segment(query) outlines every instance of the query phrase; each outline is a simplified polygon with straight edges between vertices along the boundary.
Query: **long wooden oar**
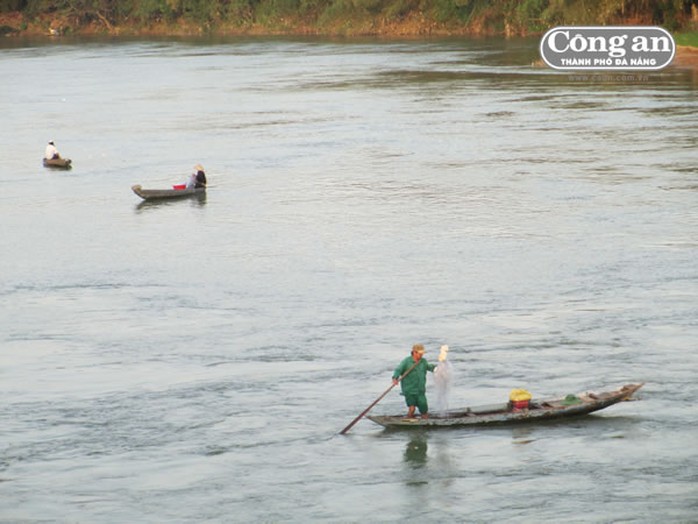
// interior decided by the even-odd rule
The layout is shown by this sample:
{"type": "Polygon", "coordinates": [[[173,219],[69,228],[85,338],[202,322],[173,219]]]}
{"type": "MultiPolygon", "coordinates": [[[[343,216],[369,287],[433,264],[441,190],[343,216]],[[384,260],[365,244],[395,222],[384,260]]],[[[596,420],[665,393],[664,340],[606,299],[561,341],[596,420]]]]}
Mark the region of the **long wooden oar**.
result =
{"type": "Polygon", "coordinates": [[[417,361],[404,373],[399,377],[396,383],[391,384],[391,386],[371,404],[361,413],[348,425],[338,434],[344,435],[367,413],[381,400],[391,391],[394,386],[398,383],[416,367],[420,363],[417,361]]]}

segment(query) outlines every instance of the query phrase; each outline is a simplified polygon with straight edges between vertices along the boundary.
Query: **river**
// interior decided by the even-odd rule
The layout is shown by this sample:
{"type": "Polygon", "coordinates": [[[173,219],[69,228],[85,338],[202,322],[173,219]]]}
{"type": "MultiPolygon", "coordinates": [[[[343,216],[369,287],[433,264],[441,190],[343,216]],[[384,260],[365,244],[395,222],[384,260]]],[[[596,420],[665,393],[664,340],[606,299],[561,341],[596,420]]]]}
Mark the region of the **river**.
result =
{"type": "MultiPolygon", "coordinates": [[[[698,517],[698,458],[695,451],[698,354],[698,81],[691,71],[671,67],[659,72],[569,74],[537,66],[536,39],[353,40],[234,38],[160,40],[3,40],[0,44],[1,243],[0,318],[0,522],[576,522],[695,522],[698,517]],[[391,371],[417,341],[427,346],[426,358],[435,362],[440,344],[448,344],[454,373],[450,406],[506,401],[512,388],[526,388],[537,397],[597,390],[645,381],[637,399],[588,417],[557,424],[479,430],[387,431],[363,419],[344,437],[337,433],[389,387],[391,371]],[[183,182],[197,163],[204,165],[210,185],[204,199],[142,204],[129,187],[161,188],[183,182]],[[40,165],[44,147],[51,138],[74,166],[71,171],[48,171],[40,165]]],[[[373,409],[377,414],[406,410],[396,389],[373,409]]]]}

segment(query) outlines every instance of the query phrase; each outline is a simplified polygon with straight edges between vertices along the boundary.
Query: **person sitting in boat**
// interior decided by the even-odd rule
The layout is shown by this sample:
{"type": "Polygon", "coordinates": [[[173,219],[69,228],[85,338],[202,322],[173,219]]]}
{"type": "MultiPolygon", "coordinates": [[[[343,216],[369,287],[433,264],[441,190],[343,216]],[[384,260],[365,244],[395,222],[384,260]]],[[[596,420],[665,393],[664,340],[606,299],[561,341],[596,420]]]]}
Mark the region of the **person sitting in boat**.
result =
{"type": "Polygon", "coordinates": [[[43,157],[47,160],[59,159],[60,155],[55,145],[53,140],[51,140],[46,147],[45,152],[45,156],[43,157]]]}
{"type": "Polygon", "coordinates": [[[191,174],[186,186],[186,189],[202,188],[206,187],[207,182],[203,166],[197,164],[194,168],[195,171],[191,174]]]}
{"type": "Polygon", "coordinates": [[[413,418],[415,413],[415,409],[418,409],[422,418],[428,418],[428,405],[426,395],[426,375],[427,371],[433,372],[436,367],[434,364],[429,364],[423,357],[425,350],[423,344],[415,344],[412,348],[411,354],[400,362],[394,371],[392,376],[393,384],[396,385],[400,381],[402,390],[408,410],[408,417],[413,418]]]}

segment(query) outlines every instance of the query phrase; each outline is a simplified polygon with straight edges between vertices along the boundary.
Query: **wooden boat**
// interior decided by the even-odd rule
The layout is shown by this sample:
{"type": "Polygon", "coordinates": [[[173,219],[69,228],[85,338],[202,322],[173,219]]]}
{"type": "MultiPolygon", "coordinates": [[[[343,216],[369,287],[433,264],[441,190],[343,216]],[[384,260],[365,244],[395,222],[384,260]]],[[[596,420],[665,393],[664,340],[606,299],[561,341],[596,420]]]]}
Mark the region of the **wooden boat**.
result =
{"type": "Polygon", "coordinates": [[[416,418],[408,418],[403,415],[371,415],[367,416],[371,421],[386,427],[425,427],[438,426],[443,427],[480,426],[527,423],[582,416],[605,408],[630,398],[645,383],[628,384],[614,390],[596,393],[588,392],[558,398],[531,400],[527,409],[513,409],[510,403],[496,404],[464,408],[438,413],[430,413],[428,419],[416,418]]]}
{"type": "Polygon", "coordinates": [[[72,169],[72,163],[71,159],[64,158],[58,157],[60,158],[48,159],[44,158],[43,163],[44,167],[52,168],[57,169],[66,169],[64,170],[72,169]]]}
{"type": "Polygon", "coordinates": [[[145,200],[149,201],[154,200],[171,199],[175,199],[205,194],[206,188],[178,189],[143,189],[141,185],[133,185],[131,188],[136,195],[145,200]]]}

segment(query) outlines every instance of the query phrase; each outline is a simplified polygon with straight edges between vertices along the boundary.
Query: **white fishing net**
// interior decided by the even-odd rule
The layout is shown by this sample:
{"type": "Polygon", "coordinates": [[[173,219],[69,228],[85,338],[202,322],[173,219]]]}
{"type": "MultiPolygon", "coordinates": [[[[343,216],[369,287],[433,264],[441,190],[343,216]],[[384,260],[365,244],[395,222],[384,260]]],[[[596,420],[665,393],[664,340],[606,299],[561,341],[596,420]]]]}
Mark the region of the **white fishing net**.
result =
{"type": "Polygon", "coordinates": [[[439,362],[434,372],[436,395],[434,407],[436,411],[446,411],[449,407],[449,399],[453,376],[453,369],[451,363],[447,360],[448,346],[442,346],[439,358],[439,362]]]}

